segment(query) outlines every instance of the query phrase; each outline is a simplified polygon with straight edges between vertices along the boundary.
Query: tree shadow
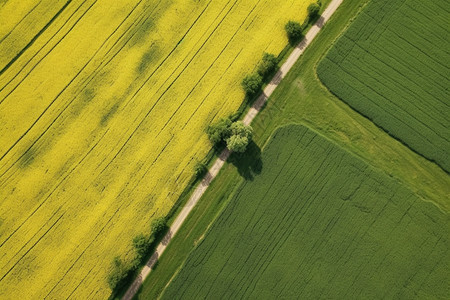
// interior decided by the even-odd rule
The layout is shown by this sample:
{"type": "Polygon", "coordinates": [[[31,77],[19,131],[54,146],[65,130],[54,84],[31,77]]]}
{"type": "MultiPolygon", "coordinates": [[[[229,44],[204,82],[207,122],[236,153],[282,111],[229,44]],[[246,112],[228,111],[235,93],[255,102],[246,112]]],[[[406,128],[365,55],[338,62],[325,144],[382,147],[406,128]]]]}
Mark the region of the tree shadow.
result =
{"type": "Polygon", "coordinates": [[[325,20],[323,16],[319,15],[317,16],[316,16],[312,22],[320,28],[322,28],[324,26],[325,22],[325,20]]]}
{"type": "Polygon", "coordinates": [[[261,159],[261,150],[259,146],[255,143],[252,140],[247,147],[246,152],[242,153],[233,153],[230,155],[229,162],[233,164],[237,169],[239,174],[246,180],[252,181],[256,175],[260,174],[263,167],[263,163],[261,159]]]}
{"type": "Polygon", "coordinates": [[[159,253],[156,251],[155,251],[150,258],[146,263],[145,265],[149,267],[150,268],[154,269],[155,266],[157,261],[158,261],[159,257],[159,253]]]}
{"type": "Polygon", "coordinates": [[[288,42],[291,47],[295,47],[301,42],[304,37],[304,35],[302,34],[300,34],[294,37],[288,37],[288,42]]]}
{"type": "Polygon", "coordinates": [[[268,84],[268,83],[272,82],[274,77],[277,73],[279,71],[279,67],[278,65],[279,61],[277,61],[277,64],[274,69],[269,72],[264,76],[262,78],[264,83],[268,84]]]}

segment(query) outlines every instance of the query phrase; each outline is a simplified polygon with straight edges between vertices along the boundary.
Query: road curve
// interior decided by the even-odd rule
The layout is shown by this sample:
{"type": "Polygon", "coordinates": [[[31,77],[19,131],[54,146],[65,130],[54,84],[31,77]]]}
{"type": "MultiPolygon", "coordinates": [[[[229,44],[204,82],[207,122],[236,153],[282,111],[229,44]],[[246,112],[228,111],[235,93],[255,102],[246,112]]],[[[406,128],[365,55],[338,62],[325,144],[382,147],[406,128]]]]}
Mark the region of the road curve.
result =
{"type": "MultiPolygon", "coordinates": [[[[169,229],[169,231],[157,247],[156,250],[127,291],[121,300],[131,300],[135,295],[150,272],[155,263],[165,250],[169,242],[177,232],[193,208],[209,186],[211,182],[217,175],[230,155],[230,151],[226,148],[220,155],[201,182],[194,191],[190,198],[169,229]]],[[[323,26],[329,19],[344,0],[332,0],[319,19],[309,30],[303,39],[292,52],[286,61],[275,75],[271,81],[266,87],[261,95],[255,102],[246,115],[243,120],[246,125],[250,124],[259,112],[267,100],[298,59],[320,31],[323,26]]]]}

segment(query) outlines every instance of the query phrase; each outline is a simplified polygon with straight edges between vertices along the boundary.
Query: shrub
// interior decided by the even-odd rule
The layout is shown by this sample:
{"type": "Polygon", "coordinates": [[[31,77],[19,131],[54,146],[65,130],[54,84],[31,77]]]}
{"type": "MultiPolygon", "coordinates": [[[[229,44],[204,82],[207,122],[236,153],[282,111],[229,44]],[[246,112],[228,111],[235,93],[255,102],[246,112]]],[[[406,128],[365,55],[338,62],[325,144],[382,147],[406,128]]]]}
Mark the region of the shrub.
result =
{"type": "Polygon", "coordinates": [[[127,268],[119,256],[118,258],[118,256],[114,258],[112,265],[112,269],[107,279],[108,284],[111,290],[114,291],[116,290],[123,285],[124,281],[128,275],[129,270],[127,268]]]}
{"type": "Polygon", "coordinates": [[[248,75],[244,78],[242,82],[242,86],[244,90],[247,95],[252,96],[256,95],[260,90],[262,86],[262,78],[258,73],[254,73],[249,75],[248,75]]]}
{"type": "Polygon", "coordinates": [[[231,136],[226,140],[228,149],[234,152],[241,153],[245,152],[248,145],[252,138],[253,134],[253,130],[251,126],[247,126],[241,121],[237,121],[230,126],[231,136]]]}
{"type": "Polygon", "coordinates": [[[199,178],[206,174],[208,170],[206,165],[205,164],[201,162],[197,162],[194,168],[195,175],[198,179],[199,178]]]}
{"type": "Polygon", "coordinates": [[[155,237],[151,234],[149,238],[147,238],[142,234],[140,234],[134,238],[132,243],[136,253],[134,260],[132,262],[131,268],[136,269],[142,264],[145,258],[149,251],[150,247],[154,241],[155,237]]]}
{"type": "Polygon", "coordinates": [[[300,23],[294,21],[290,21],[285,25],[285,29],[289,40],[291,44],[294,43],[298,42],[302,37],[302,28],[300,24],[300,23]]]}
{"type": "Polygon", "coordinates": [[[222,118],[224,119],[220,119],[216,124],[210,125],[207,129],[207,133],[210,140],[214,145],[216,145],[223,141],[223,140],[229,136],[229,127],[231,126],[232,122],[229,118],[222,118]]]}
{"type": "Polygon", "coordinates": [[[262,62],[259,64],[258,69],[258,74],[263,78],[270,74],[277,69],[278,60],[275,56],[275,55],[267,53],[263,54],[262,62]]]}
{"type": "Polygon", "coordinates": [[[149,247],[148,241],[146,237],[142,234],[140,234],[134,238],[132,243],[137,255],[137,256],[141,257],[145,256],[146,253],[149,247]]]}
{"type": "Polygon", "coordinates": [[[155,238],[159,236],[165,229],[167,224],[166,223],[167,221],[165,217],[161,217],[152,221],[151,226],[151,230],[152,234],[155,238]]]}
{"type": "Polygon", "coordinates": [[[308,18],[311,20],[318,16],[319,14],[320,8],[319,4],[315,3],[313,3],[309,5],[307,9],[308,14],[308,18]]]}

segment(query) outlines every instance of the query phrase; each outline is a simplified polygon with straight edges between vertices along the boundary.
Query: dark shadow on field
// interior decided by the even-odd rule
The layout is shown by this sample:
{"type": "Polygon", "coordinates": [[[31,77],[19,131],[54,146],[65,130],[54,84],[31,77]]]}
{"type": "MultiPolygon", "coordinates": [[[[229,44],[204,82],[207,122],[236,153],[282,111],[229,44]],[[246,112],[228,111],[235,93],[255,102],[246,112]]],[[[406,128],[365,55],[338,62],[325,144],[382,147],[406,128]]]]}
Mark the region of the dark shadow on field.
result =
{"type": "Polygon", "coordinates": [[[157,260],[158,262],[159,257],[159,253],[156,251],[155,251],[146,264],[147,267],[148,265],[148,267],[153,269],[155,267],[157,260]]]}
{"type": "Polygon", "coordinates": [[[19,167],[21,168],[25,168],[32,164],[35,160],[36,156],[36,152],[34,148],[30,146],[20,157],[19,160],[19,167]]]}
{"type": "Polygon", "coordinates": [[[251,141],[247,148],[246,152],[241,154],[237,153],[232,153],[229,158],[229,162],[234,165],[237,169],[239,174],[246,180],[252,181],[255,175],[257,175],[261,173],[263,165],[261,158],[261,150],[259,146],[255,143],[251,141]]]}

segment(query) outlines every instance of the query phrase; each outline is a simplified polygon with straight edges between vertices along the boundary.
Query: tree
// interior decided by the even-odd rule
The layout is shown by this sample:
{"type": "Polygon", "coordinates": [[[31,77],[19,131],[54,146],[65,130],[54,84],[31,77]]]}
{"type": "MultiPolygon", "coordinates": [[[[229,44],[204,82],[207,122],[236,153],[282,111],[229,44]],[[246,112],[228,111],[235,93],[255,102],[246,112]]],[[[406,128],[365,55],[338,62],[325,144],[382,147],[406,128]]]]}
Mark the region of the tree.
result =
{"type": "Polygon", "coordinates": [[[262,61],[259,65],[258,68],[258,74],[263,78],[270,74],[277,68],[278,60],[275,56],[275,55],[268,53],[264,53],[263,56],[262,61]]]}
{"type": "MultiPolygon", "coordinates": [[[[225,142],[228,148],[233,151],[241,153],[245,151],[248,144],[251,140],[253,135],[253,130],[251,126],[246,126],[242,121],[238,121],[231,123],[231,119],[227,119],[225,123],[223,119],[216,124],[208,128],[208,133],[210,136],[211,141],[213,141],[212,136],[215,143],[225,142]]],[[[198,171],[196,167],[196,175],[199,170],[199,173],[203,167],[198,165],[198,171]]],[[[204,167],[206,170],[206,165],[204,167]]]]}
{"type": "Polygon", "coordinates": [[[247,125],[246,125],[241,121],[236,121],[238,122],[234,122],[230,127],[231,136],[236,135],[236,136],[247,137],[250,141],[252,138],[253,134],[253,130],[251,126],[247,125]]]}
{"type": "Polygon", "coordinates": [[[117,257],[114,258],[112,265],[112,269],[107,279],[108,284],[111,290],[114,291],[120,287],[123,283],[124,279],[128,276],[128,271],[125,265],[121,259],[121,258],[117,256],[117,257]]]}
{"type": "Polygon", "coordinates": [[[249,142],[248,138],[235,135],[227,139],[227,148],[232,151],[234,152],[241,153],[245,152],[248,144],[249,142]]]}
{"type": "Polygon", "coordinates": [[[257,94],[260,90],[262,86],[262,77],[257,73],[253,73],[251,74],[246,76],[241,83],[243,88],[247,95],[252,96],[257,94]]]}
{"type": "Polygon", "coordinates": [[[315,3],[313,3],[309,5],[307,9],[308,15],[309,20],[311,20],[318,16],[319,14],[320,8],[319,4],[315,3]]]}
{"type": "Polygon", "coordinates": [[[135,237],[134,238],[132,242],[133,243],[133,247],[135,248],[137,256],[141,258],[141,257],[145,256],[149,246],[147,239],[143,234],[140,234],[135,237]]]}
{"type": "Polygon", "coordinates": [[[151,234],[148,239],[144,234],[140,234],[133,238],[132,243],[136,253],[134,258],[131,262],[131,268],[132,270],[136,270],[143,262],[155,238],[152,234],[151,234]]]}
{"type": "Polygon", "coordinates": [[[136,269],[140,266],[148,251],[150,245],[150,241],[142,234],[138,234],[133,240],[132,243],[136,253],[134,258],[131,263],[131,265],[132,269],[136,269]]]}
{"type": "Polygon", "coordinates": [[[245,125],[242,121],[238,121],[233,123],[230,127],[231,135],[226,141],[228,149],[234,152],[243,153],[246,149],[253,136],[253,130],[251,126],[245,125]]]}
{"type": "Polygon", "coordinates": [[[214,145],[217,145],[229,136],[229,129],[232,123],[232,121],[228,118],[222,118],[224,119],[220,119],[216,124],[210,125],[207,129],[207,133],[210,140],[214,145]]]}
{"type": "Polygon", "coordinates": [[[164,217],[159,217],[161,218],[154,219],[151,224],[151,231],[153,236],[156,237],[160,235],[166,227],[166,218],[164,217]]]}
{"type": "Polygon", "coordinates": [[[205,164],[201,162],[197,162],[194,168],[194,172],[196,177],[199,178],[206,174],[208,170],[206,165],[205,164]]]}
{"type": "Polygon", "coordinates": [[[294,21],[290,21],[285,25],[285,29],[290,43],[294,43],[299,41],[301,39],[302,35],[302,28],[300,24],[300,23],[294,21]]]}

